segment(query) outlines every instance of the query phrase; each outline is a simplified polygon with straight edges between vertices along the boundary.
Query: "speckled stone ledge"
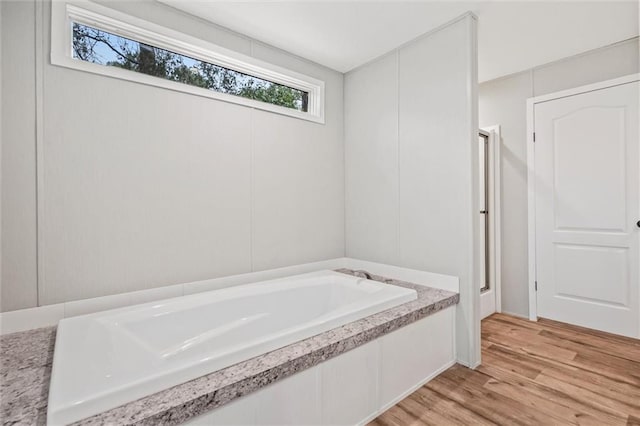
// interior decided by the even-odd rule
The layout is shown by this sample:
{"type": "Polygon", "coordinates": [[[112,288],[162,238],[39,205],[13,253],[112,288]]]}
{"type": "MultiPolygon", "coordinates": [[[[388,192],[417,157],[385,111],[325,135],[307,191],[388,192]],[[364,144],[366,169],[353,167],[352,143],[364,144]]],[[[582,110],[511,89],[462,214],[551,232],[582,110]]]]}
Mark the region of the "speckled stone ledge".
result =
{"type": "Polygon", "coordinates": [[[56,327],[48,327],[0,336],[0,420],[3,425],[45,425],[48,395],[56,333],[56,327]]]}
{"type": "MultiPolygon", "coordinates": [[[[181,423],[284,378],[311,367],[448,307],[458,303],[459,295],[455,293],[373,275],[374,280],[417,290],[417,300],[395,307],[240,363],[126,404],[83,420],[75,424],[88,425],[134,424],[139,425],[172,425],[181,423]]],[[[55,328],[46,328],[0,337],[3,362],[1,368],[3,382],[0,391],[2,421],[4,425],[13,424],[45,424],[47,398],[55,337],[55,328]]],[[[337,270],[343,273],[352,274],[351,270],[337,270]]]]}

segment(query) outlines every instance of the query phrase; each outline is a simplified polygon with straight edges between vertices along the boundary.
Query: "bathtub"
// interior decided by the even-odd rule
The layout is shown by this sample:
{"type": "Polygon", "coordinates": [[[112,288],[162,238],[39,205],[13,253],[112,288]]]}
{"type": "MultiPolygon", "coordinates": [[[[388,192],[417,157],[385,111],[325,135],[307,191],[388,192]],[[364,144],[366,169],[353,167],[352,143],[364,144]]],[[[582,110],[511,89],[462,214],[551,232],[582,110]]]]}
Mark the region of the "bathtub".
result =
{"type": "Polygon", "coordinates": [[[276,349],[415,299],[416,291],[400,287],[328,271],[307,274],[218,290],[66,319],[59,323],[55,348],[48,409],[48,424],[71,423],[276,349]]]}

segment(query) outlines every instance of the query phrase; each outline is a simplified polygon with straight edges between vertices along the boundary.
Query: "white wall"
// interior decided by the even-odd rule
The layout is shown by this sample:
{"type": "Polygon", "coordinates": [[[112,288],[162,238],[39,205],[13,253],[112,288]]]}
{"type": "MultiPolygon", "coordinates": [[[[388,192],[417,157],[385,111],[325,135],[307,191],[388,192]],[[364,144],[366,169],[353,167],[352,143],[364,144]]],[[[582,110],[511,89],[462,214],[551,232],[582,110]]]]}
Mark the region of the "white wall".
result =
{"type": "Polygon", "coordinates": [[[526,149],[526,102],[527,98],[639,72],[639,51],[638,38],[630,40],[506,77],[481,84],[479,90],[479,118],[481,127],[500,124],[502,134],[502,213],[502,308],[504,312],[528,317],[528,261],[527,238],[527,182],[526,149]]]}
{"type": "Polygon", "coordinates": [[[35,2],[4,2],[0,3],[2,19],[0,26],[2,45],[2,59],[0,63],[2,78],[2,129],[1,200],[2,268],[1,274],[0,309],[5,310],[35,306],[37,296],[36,239],[36,207],[35,92],[35,47],[34,28],[35,2]]]}
{"type": "MultiPolygon", "coordinates": [[[[2,138],[3,134],[2,119],[2,108],[3,104],[2,97],[3,90],[2,89],[3,84],[2,73],[2,64],[0,60],[0,283],[1,285],[2,277],[2,190],[2,138]]],[[[2,31],[0,31],[0,58],[2,58],[3,46],[3,42],[2,31]]],[[[4,25],[3,24],[2,17],[2,6],[0,3],[0,26],[4,25]]],[[[0,284],[0,308],[1,308],[2,291],[0,284]]]]}
{"type": "Polygon", "coordinates": [[[2,182],[3,240],[2,311],[137,290],[344,256],[343,75],[225,30],[155,2],[109,2],[105,4],[269,62],[326,81],[326,125],[322,125],[210,99],[49,65],[50,4],[34,1],[2,2],[3,61],[3,121],[13,124],[3,130],[2,182]],[[36,97],[34,81],[41,85],[36,97]],[[43,21],[43,27],[36,26],[36,19],[43,21]],[[36,124],[35,110],[41,112],[36,124]]]}
{"type": "Polygon", "coordinates": [[[477,318],[477,258],[474,254],[474,243],[477,226],[474,219],[477,208],[476,186],[477,152],[475,17],[466,15],[459,19],[347,74],[345,80],[346,238],[347,256],[422,270],[460,276],[461,301],[457,310],[457,340],[458,360],[469,366],[479,361],[479,322],[477,318]]]}

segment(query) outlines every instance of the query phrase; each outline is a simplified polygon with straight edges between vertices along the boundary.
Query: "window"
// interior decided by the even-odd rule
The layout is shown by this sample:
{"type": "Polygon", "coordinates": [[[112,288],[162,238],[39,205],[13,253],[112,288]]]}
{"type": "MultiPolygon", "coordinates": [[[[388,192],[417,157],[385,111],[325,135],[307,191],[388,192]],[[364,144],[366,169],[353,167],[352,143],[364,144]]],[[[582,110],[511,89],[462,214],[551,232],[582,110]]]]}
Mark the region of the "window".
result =
{"type": "Polygon", "coordinates": [[[102,6],[86,3],[80,8],[69,3],[53,2],[52,27],[52,63],[58,65],[214,98],[318,122],[324,122],[323,106],[324,86],[322,82],[222,48],[206,42],[115,11],[102,6]]]}
{"type": "Polygon", "coordinates": [[[75,22],[73,22],[73,58],[97,64],[116,67],[194,86],[294,109],[304,112],[308,112],[308,92],[276,83],[163,49],[132,40],[75,22]]]}

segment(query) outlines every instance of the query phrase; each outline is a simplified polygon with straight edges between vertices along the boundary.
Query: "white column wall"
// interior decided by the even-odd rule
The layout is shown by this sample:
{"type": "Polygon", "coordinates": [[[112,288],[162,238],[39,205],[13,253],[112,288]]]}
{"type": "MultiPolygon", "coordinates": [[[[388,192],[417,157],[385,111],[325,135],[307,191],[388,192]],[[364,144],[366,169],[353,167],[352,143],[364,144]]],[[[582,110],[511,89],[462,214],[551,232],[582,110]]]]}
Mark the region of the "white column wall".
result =
{"type": "Polygon", "coordinates": [[[346,256],[421,270],[459,276],[461,300],[457,308],[456,340],[458,361],[469,366],[478,365],[480,357],[477,278],[478,270],[476,213],[478,209],[477,197],[477,85],[476,21],[473,15],[467,14],[347,74],[345,80],[346,256]]]}

